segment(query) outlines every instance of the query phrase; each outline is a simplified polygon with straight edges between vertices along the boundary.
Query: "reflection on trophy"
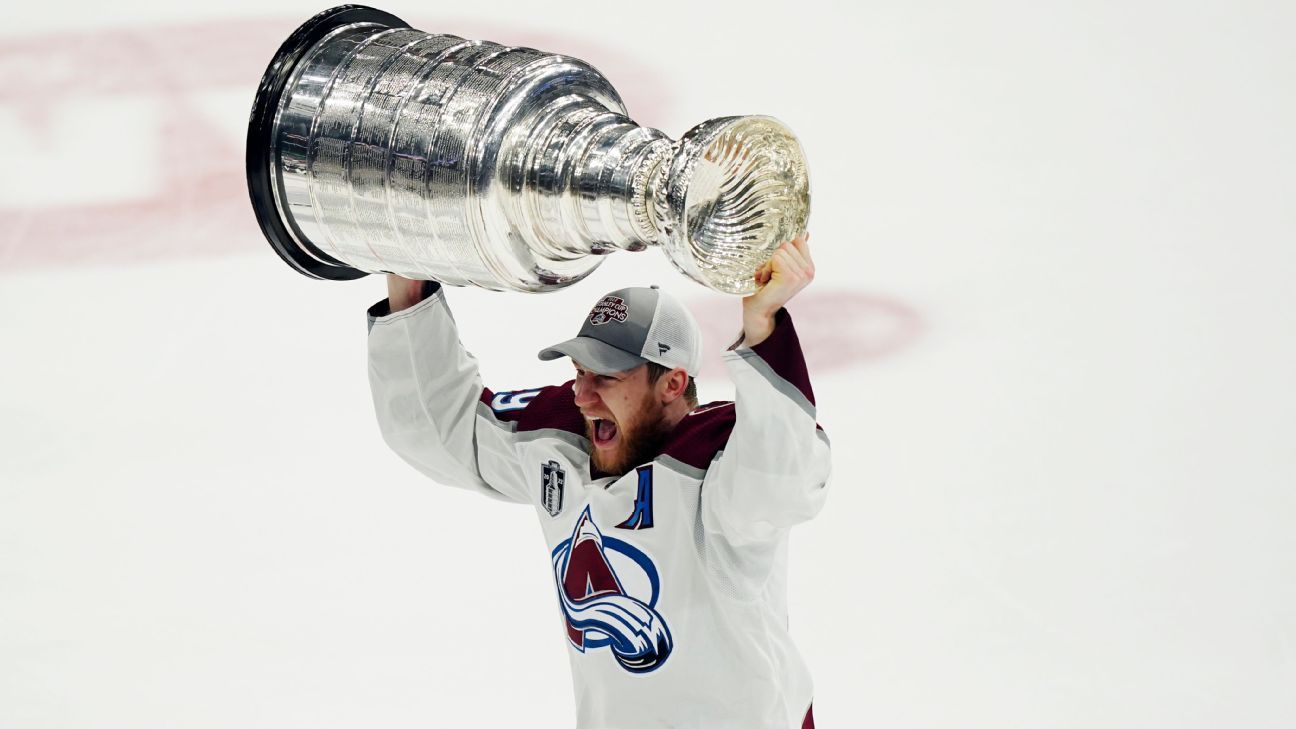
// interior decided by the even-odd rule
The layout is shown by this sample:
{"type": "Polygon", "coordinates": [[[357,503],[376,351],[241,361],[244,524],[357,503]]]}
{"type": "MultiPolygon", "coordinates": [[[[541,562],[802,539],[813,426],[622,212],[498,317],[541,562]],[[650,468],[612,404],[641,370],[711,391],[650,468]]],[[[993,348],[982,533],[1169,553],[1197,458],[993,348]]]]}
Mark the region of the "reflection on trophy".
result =
{"type": "Polygon", "coordinates": [[[249,189],[260,226],[277,253],[298,271],[312,277],[341,280],[378,272],[498,290],[547,291],[573,284],[593,271],[609,252],[660,246],[681,273],[720,292],[751,293],[754,273],[783,242],[804,231],[809,209],[808,179],[802,148],[784,124],[765,116],[723,117],[700,123],[676,141],[632,121],[612,85],[587,63],[566,56],[417,31],[390,14],[351,4],[327,10],[302,25],[282,45],[262,79],[249,123],[247,162],[249,189]]]}

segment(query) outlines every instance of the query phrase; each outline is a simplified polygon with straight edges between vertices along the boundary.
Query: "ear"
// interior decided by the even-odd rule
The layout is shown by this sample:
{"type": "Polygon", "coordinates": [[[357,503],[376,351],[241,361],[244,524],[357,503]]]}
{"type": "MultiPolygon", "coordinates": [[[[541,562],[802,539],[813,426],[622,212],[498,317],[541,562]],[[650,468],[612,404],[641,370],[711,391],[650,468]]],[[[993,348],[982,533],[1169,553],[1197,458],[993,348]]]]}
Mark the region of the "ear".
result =
{"type": "Polygon", "coordinates": [[[687,388],[688,375],[685,369],[677,368],[666,373],[658,380],[658,392],[663,404],[668,405],[683,396],[687,388]]]}

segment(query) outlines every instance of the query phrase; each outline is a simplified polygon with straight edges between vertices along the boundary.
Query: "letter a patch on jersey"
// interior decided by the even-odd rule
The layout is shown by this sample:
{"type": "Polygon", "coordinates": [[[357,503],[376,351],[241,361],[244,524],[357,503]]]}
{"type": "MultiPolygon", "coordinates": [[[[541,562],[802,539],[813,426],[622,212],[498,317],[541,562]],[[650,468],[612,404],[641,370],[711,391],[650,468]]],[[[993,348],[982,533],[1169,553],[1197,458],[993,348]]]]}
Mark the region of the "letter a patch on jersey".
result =
{"type": "Polygon", "coordinates": [[[632,513],[626,520],[615,526],[622,529],[631,529],[636,530],[653,528],[653,467],[651,463],[636,469],[638,477],[637,494],[632,513]]]}

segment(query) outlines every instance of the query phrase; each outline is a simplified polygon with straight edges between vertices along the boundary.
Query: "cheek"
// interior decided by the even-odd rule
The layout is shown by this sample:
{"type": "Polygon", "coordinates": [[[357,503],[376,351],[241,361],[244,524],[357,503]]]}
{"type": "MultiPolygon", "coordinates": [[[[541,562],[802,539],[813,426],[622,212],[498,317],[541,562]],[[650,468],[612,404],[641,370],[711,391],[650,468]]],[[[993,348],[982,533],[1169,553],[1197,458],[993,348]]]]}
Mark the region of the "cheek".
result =
{"type": "Polygon", "coordinates": [[[635,405],[632,401],[627,392],[620,390],[615,391],[609,391],[602,394],[603,401],[619,422],[627,424],[634,415],[636,411],[635,405]]]}

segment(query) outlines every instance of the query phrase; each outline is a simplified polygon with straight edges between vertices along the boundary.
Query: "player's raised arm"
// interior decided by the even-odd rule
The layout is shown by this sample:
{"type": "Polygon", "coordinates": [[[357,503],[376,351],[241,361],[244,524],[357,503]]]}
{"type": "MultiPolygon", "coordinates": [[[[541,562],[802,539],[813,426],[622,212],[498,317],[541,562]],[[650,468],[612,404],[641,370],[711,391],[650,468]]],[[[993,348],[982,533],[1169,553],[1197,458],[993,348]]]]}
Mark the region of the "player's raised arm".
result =
{"type": "Polygon", "coordinates": [[[387,274],[389,313],[395,313],[411,307],[423,300],[429,294],[428,289],[434,288],[428,285],[433,282],[408,279],[394,274],[387,274]]]}
{"type": "Polygon", "coordinates": [[[484,458],[486,454],[507,453],[506,430],[500,428],[482,400],[484,391],[475,360],[463,347],[440,284],[388,276],[389,299],[375,304],[369,311],[369,379],[377,418],[384,440],[407,463],[440,483],[470,489],[496,498],[525,503],[531,500],[515,458],[484,458]]]}
{"type": "Polygon", "coordinates": [[[816,404],[796,331],[784,305],[814,280],[814,269],[806,237],[785,243],[757,274],[758,291],[743,300],[744,337],[724,357],[736,388],[734,429],[721,457],[708,473],[704,489],[703,526],[737,545],[770,540],[784,529],[813,517],[823,505],[830,468],[829,440],[816,423],[816,404]]]}
{"type": "Polygon", "coordinates": [[[814,278],[814,267],[808,243],[809,234],[805,233],[800,237],[783,244],[775,253],[755,274],[757,291],[743,299],[743,344],[750,347],[763,341],[774,331],[775,317],[787,302],[807,286],[814,278]]]}

